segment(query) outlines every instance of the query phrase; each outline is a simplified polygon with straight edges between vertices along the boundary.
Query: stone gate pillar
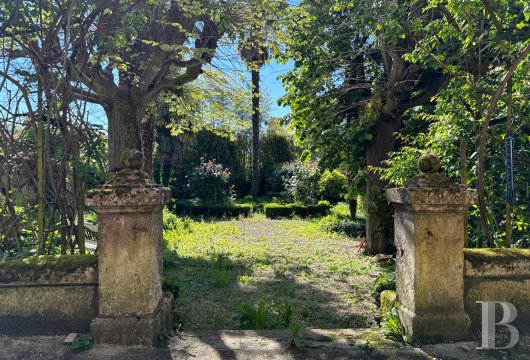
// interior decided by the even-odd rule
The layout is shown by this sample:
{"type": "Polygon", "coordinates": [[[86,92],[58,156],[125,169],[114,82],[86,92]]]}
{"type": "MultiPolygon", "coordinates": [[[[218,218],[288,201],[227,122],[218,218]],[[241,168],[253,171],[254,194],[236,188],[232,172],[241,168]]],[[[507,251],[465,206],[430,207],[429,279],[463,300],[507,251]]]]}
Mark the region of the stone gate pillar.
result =
{"type": "Polygon", "coordinates": [[[122,156],[122,169],[117,172],[112,180],[87,194],[87,204],[98,214],[99,224],[98,255],[99,306],[98,315],[91,323],[92,334],[97,343],[154,345],[161,330],[170,326],[171,297],[163,297],[162,292],[162,209],[170,198],[170,190],[154,184],[142,170],[142,153],[137,150],[126,150],[122,156]]]}
{"type": "Polygon", "coordinates": [[[421,173],[401,188],[386,189],[386,197],[395,207],[394,227],[395,231],[395,244],[397,248],[396,265],[396,283],[399,302],[398,313],[402,324],[413,342],[432,342],[455,341],[466,337],[470,324],[470,317],[464,312],[463,251],[466,231],[468,207],[476,202],[476,191],[467,189],[451,181],[439,173],[440,160],[432,154],[421,155],[418,165],[421,173]]]}

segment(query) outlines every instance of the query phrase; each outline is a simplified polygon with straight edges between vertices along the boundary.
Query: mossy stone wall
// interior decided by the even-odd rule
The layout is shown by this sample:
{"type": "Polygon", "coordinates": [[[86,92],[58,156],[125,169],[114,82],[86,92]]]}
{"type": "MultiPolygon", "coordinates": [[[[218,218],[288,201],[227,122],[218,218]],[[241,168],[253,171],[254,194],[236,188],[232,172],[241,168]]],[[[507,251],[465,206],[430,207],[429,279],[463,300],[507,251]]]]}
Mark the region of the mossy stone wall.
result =
{"type": "MultiPolygon", "coordinates": [[[[518,315],[513,324],[517,327],[528,330],[530,326],[530,249],[465,249],[464,254],[465,264],[464,269],[465,309],[472,320],[472,327],[476,329],[481,327],[481,305],[476,301],[507,301],[512,303],[518,311],[518,315]]],[[[497,321],[501,320],[502,312],[499,306],[496,312],[497,321]]]]}
{"type": "Polygon", "coordinates": [[[71,332],[88,332],[90,328],[90,322],[97,314],[97,294],[98,290],[97,267],[97,255],[59,255],[57,256],[37,256],[26,258],[8,260],[0,265],[0,334],[15,336],[65,334],[71,332]]]}

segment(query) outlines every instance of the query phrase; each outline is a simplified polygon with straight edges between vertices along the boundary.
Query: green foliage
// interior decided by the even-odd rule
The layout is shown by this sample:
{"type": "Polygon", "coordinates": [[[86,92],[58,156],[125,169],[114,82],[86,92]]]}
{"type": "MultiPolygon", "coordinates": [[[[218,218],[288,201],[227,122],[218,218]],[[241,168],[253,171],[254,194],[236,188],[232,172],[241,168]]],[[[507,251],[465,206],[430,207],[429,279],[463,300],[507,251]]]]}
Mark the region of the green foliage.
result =
{"type": "Polygon", "coordinates": [[[301,347],[303,344],[304,337],[303,336],[302,330],[306,328],[307,326],[305,323],[301,322],[289,322],[289,327],[291,331],[292,338],[290,343],[291,347],[301,347]]]}
{"type": "Polygon", "coordinates": [[[377,304],[379,305],[380,297],[381,292],[385,290],[396,290],[396,284],[395,267],[392,265],[380,265],[382,271],[375,281],[373,285],[373,291],[372,293],[377,304]]]}
{"type": "Polygon", "coordinates": [[[384,334],[389,337],[393,338],[397,340],[404,341],[406,340],[406,336],[403,328],[400,321],[397,311],[394,306],[384,317],[381,322],[381,326],[384,330],[384,334]]]}
{"type": "Polygon", "coordinates": [[[93,342],[94,342],[93,338],[91,334],[80,334],[74,341],[72,345],[72,348],[74,352],[82,352],[91,349],[93,346],[93,342]]]}
{"type": "Polygon", "coordinates": [[[182,215],[196,216],[215,217],[219,218],[228,217],[249,216],[253,208],[252,204],[241,203],[231,204],[197,204],[188,200],[174,200],[168,205],[170,210],[177,214],[182,215]]]}
{"type": "Polygon", "coordinates": [[[242,329],[263,330],[280,329],[284,329],[289,326],[293,312],[292,306],[288,304],[282,304],[268,303],[262,300],[255,304],[243,302],[238,305],[239,328],[242,329]]]}
{"type": "Polygon", "coordinates": [[[350,237],[358,237],[365,236],[366,232],[366,221],[363,219],[353,219],[348,215],[344,216],[332,214],[322,218],[319,223],[323,230],[327,232],[334,233],[338,233],[346,235],[350,237]]]}
{"type": "Polygon", "coordinates": [[[277,164],[273,164],[264,169],[264,177],[263,175],[264,182],[264,186],[266,194],[271,195],[279,195],[286,190],[284,183],[284,178],[289,175],[289,171],[282,162],[277,164]]]}
{"type": "Polygon", "coordinates": [[[173,230],[178,226],[179,220],[177,216],[169,211],[165,207],[163,214],[163,230],[168,231],[173,230]]]}
{"type": "Polygon", "coordinates": [[[200,159],[201,163],[190,175],[190,180],[189,184],[190,192],[195,198],[199,199],[201,203],[208,204],[217,204],[226,203],[228,200],[228,188],[230,173],[227,168],[223,168],[222,164],[218,164],[215,159],[206,161],[202,156],[200,159]]]}
{"type": "Polygon", "coordinates": [[[291,218],[295,216],[302,217],[313,217],[324,216],[329,212],[330,208],[330,203],[327,201],[320,201],[315,205],[304,205],[295,203],[289,204],[283,204],[271,203],[264,205],[264,211],[267,218],[275,219],[284,218],[291,218]]]}
{"type": "Polygon", "coordinates": [[[336,203],[343,199],[346,193],[347,183],[347,177],[338,170],[334,169],[333,171],[325,170],[318,182],[319,193],[323,199],[330,201],[332,203],[336,203]]]}
{"type": "Polygon", "coordinates": [[[263,179],[263,192],[266,194],[275,193],[279,193],[285,190],[282,177],[285,173],[282,170],[282,164],[294,160],[296,156],[294,150],[294,146],[292,138],[285,130],[276,124],[272,124],[266,133],[260,140],[260,160],[263,171],[262,177],[263,179]]]}
{"type": "Polygon", "coordinates": [[[283,170],[286,174],[283,179],[286,192],[292,200],[301,202],[305,204],[313,204],[316,202],[318,194],[318,181],[320,177],[319,169],[317,164],[307,162],[295,161],[293,162],[284,164],[283,170]]]}
{"type": "MultiPolygon", "coordinates": [[[[178,256],[176,251],[167,249],[163,254],[163,266],[162,279],[163,277],[162,286],[162,291],[171,293],[174,297],[178,296],[180,286],[178,277],[175,275],[174,270],[178,265],[178,256]]],[[[170,229],[166,229],[169,231],[175,230],[176,226],[170,229]]]]}

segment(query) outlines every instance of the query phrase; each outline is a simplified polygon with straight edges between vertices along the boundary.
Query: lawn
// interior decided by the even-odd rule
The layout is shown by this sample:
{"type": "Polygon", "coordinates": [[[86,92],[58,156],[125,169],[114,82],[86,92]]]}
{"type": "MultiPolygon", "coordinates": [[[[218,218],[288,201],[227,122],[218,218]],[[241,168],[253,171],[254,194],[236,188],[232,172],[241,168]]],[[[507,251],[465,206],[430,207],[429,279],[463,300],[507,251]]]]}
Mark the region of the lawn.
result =
{"type": "Polygon", "coordinates": [[[173,225],[164,231],[166,247],[164,262],[165,288],[176,288],[175,318],[183,330],[239,329],[241,315],[248,309],[261,303],[261,308],[268,308],[278,312],[288,309],[292,314],[292,321],[314,328],[352,328],[376,326],[377,309],[372,296],[372,284],[378,273],[378,269],[369,258],[353,253],[358,240],[335,234],[326,233],[321,228],[318,220],[311,219],[277,220],[266,219],[262,214],[256,214],[249,218],[213,222],[195,221],[188,218],[173,220],[173,225]]]}

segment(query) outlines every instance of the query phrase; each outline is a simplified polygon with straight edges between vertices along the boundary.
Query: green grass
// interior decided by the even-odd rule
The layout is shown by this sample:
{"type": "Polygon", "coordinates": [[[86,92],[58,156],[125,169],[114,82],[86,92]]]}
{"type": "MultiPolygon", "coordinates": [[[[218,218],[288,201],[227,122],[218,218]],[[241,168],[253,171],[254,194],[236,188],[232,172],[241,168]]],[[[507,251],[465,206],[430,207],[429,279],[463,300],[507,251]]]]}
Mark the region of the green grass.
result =
{"type": "Polygon", "coordinates": [[[269,220],[260,214],[252,217],[238,220],[208,222],[177,218],[171,220],[171,225],[164,230],[165,246],[164,277],[169,289],[178,288],[176,300],[176,323],[182,323],[185,330],[238,329],[241,316],[241,309],[260,304],[285,304],[293,309],[292,320],[305,322],[309,327],[330,328],[339,328],[376,326],[377,309],[371,295],[373,281],[379,272],[369,259],[352,253],[357,241],[344,236],[323,232],[317,220],[269,220]]]}

